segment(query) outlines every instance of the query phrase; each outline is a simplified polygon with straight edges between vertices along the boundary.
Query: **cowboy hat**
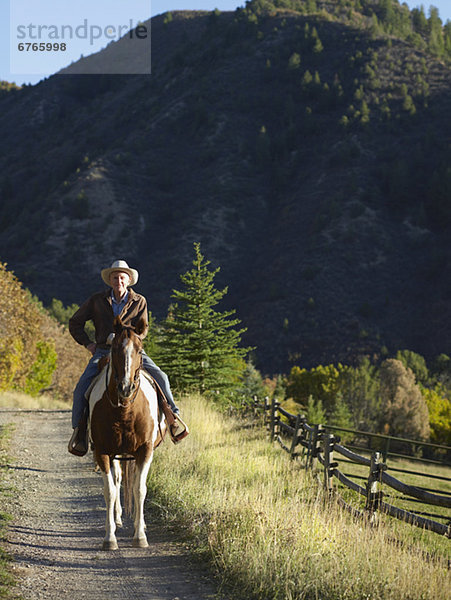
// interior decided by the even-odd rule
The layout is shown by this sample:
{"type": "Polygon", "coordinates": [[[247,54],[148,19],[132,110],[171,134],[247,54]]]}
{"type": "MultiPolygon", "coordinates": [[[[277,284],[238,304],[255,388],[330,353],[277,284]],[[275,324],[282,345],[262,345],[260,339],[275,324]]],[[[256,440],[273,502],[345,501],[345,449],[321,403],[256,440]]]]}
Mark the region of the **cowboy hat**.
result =
{"type": "Polygon", "coordinates": [[[137,283],[139,275],[138,276],[138,271],[129,267],[126,261],[122,260],[117,260],[112,263],[111,268],[106,268],[101,271],[101,276],[104,282],[109,286],[111,286],[110,281],[110,276],[113,272],[118,271],[127,273],[130,277],[130,281],[129,286],[133,286],[137,283]]]}

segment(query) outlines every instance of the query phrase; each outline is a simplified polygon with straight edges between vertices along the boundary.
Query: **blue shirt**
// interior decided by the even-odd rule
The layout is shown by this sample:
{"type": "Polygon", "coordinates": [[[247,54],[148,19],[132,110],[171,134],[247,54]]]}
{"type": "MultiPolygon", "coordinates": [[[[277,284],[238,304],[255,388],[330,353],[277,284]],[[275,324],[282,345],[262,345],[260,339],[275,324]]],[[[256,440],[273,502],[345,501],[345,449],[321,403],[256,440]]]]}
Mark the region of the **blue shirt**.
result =
{"type": "Polygon", "coordinates": [[[122,300],[118,302],[115,297],[114,294],[113,289],[111,293],[112,303],[113,313],[115,317],[119,315],[127,302],[129,294],[128,291],[127,291],[122,300]]]}

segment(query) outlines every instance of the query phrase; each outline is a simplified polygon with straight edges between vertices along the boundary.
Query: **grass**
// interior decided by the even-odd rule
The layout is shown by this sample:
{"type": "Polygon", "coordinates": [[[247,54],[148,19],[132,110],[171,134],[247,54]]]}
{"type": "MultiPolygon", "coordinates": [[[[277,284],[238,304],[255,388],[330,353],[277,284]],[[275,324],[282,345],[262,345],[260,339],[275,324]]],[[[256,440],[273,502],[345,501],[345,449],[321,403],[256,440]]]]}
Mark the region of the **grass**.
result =
{"type": "Polygon", "coordinates": [[[280,449],[269,444],[261,428],[248,426],[239,420],[226,418],[215,411],[201,397],[188,397],[181,402],[182,412],[190,426],[191,435],[175,447],[168,440],[157,450],[149,478],[149,508],[179,529],[203,560],[208,560],[223,584],[233,592],[235,598],[258,599],[345,599],[349,600],[378,599],[446,599],[450,585],[450,575],[443,562],[425,559],[420,542],[413,542],[405,548],[392,544],[393,531],[384,527],[371,528],[355,521],[335,504],[326,501],[315,477],[290,460],[280,449]]]}
{"type": "Polygon", "coordinates": [[[71,407],[66,403],[55,399],[50,396],[45,394],[35,397],[30,396],[24,393],[16,391],[5,391],[0,393],[0,408],[14,408],[27,410],[40,409],[67,409],[71,407]]]}
{"type": "MultiPolygon", "coordinates": [[[[415,471],[429,476],[434,475],[451,478],[451,469],[445,466],[429,465],[402,459],[396,459],[390,458],[388,462],[388,473],[405,484],[433,489],[439,494],[443,492],[451,493],[451,481],[445,481],[408,473],[402,473],[390,470],[394,468],[415,471]]],[[[414,527],[400,521],[384,515],[380,515],[380,519],[384,522],[386,528],[392,530],[396,538],[408,544],[414,541],[419,543],[426,552],[437,554],[447,560],[451,560],[451,545],[450,540],[434,533],[414,527]]],[[[407,499],[400,493],[383,484],[380,489],[384,492],[384,502],[411,512],[426,513],[424,516],[440,523],[447,523],[450,518],[450,512],[447,508],[425,504],[407,499]]],[[[369,468],[349,462],[338,455],[334,453],[334,460],[339,459],[339,469],[352,479],[356,474],[368,478],[369,468]]],[[[340,486],[339,490],[342,495],[357,508],[361,509],[365,503],[364,498],[340,486]]],[[[365,479],[353,479],[360,485],[365,487],[365,479]]]]}

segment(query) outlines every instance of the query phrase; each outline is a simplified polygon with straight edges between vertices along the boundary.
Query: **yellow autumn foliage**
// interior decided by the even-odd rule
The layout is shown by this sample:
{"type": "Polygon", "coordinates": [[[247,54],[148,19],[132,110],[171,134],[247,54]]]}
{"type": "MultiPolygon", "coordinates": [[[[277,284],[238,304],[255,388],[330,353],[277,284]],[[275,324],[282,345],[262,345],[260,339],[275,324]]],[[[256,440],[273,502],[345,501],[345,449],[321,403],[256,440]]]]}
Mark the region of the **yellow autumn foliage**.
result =
{"type": "Polygon", "coordinates": [[[27,392],[33,395],[39,394],[43,389],[49,390],[61,400],[70,401],[72,390],[87,361],[88,353],[74,341],[66,329],[53,320],[32,297],[5,263],[0,263],[0,288],[2,292],[2,301],[0,305],[0,391],[14,389],[27,392]]]}

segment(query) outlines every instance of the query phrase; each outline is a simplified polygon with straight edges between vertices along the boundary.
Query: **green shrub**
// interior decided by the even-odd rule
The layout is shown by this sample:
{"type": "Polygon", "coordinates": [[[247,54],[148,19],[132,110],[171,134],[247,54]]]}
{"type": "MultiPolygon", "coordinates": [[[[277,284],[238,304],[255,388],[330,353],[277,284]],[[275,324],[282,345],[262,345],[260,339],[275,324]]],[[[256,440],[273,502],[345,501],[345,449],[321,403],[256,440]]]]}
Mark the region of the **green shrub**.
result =
{"type": "Polygon", "coordinates": [[[36,345],[37,349],[37,357],[32,365],[27,377],[24,389],[25,392],[34,396],[38,395],[40,391],[48,387],[52,383],[52,379],[57,363],[57,355],[54,342],[51,339],[46,341],[38,341],[36,345]]]}

